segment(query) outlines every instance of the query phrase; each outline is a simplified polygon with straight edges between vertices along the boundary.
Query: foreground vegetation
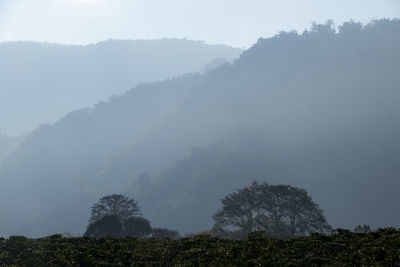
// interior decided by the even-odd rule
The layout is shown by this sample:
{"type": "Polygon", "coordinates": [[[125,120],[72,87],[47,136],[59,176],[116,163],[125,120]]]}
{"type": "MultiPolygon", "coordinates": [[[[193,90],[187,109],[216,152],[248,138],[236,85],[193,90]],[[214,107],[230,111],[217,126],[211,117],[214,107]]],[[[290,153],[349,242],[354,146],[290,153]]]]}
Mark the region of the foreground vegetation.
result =
{"type": "Polygon", "coordinates": [[[8,239],[0,239],[0,266],[156,266],[278,266],[319,266],[323,265],[346,266],[400,266],[400,230],[389,228],[366,233],[355,233],[345,230],[336,230],[330,235],[317,234],[288,240],[268,238],[261,232],[253,232],[245,239],[241,240],[221,239],[205,235],[201,235],[177,240],[163,239],[111,238],[65,238],[59,235],[38,239],[30,239],[15,236],[8,239]]]}

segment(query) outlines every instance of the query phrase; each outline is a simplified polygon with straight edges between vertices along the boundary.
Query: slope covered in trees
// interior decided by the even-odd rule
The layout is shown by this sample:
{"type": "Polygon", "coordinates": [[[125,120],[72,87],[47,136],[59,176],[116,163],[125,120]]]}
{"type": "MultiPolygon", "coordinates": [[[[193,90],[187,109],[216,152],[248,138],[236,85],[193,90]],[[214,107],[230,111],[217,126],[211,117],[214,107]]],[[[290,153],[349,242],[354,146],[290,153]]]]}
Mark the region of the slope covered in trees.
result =
{"type": "Polygon", "coordinates": [[[398,68],[400,61],[400,21],[381,20],[365,26],[355,23],[344,24],[336,33],[330,25],[316,25],[312,29],[301,34],[284,32],[270,39],[261,39],[232,65],[227,64],[203,75],[191,75],[172,80],[139,86],[125,95],[101,104],[92,109],[72,113],[56,123],[36,130],[6,163],[1,176],[3,183],[0,208],[7,218],[9,225],[18,226],[11,222],[24,221],[21,227],[3,227],[4,234],[15,233],[42,235],[63,231],[78,232],[85,228],[88,206],[102,195],[125,191],[133,184],[132,192],[136,195],[138,185],[133,183],[141,173],[148,172],[150,181],[145,183],[147,196],[135,197],[142,204],[144,216],[158,226],[176,229],[181,232],[205,230],[203,224],[209,225],[212,220],[197,224],[198,216],[185,216],[190,219],[178,226],[172,225],[186,214],[213,214],[218,208],[214,201],[255,179],[276,184],[289,184],[305,188],[321,206],[333,227],[352,227],[364,222],[375,227],[400,224],[400,216],[397,211],[400,165],[400,125],[399,121],[400,79],[398,68]],[[216,159],[212,151],[199,158],[188,157],[183,165],[175,162],[188,156],[193,147],[203,147],[220,142],[229,152],[216,159]],[[154,210],[166,204],[169,210],[162,216],[154,210]],[[155,192],[162,192],[162,197],[158,197],[155,192]],[[205,207],[197,210],[193,207],[205,207]]]}
{"type": "Polygon", "coordinates": [[[27,42],[8,42],[0,44],[0,71],[1,75],[0,84],[1,91],[0,104],[0,132],[10,135],[18,135],[32,130],[42,124],[55,121],[72,110],[91,106],[114,95],[122,94],[139,83],[156,81],[202,70],[209,63],[220,57],[232,60],[238,56],[242,50],[222,45],[208,45],[204,43],[195,41],[174,39],[162,39],[160,40],[111,40],[84,46],[67,45],[27,42]],[[9,114],[13,114],[11,120],[9,114]]]}
{"type": "MultiPolygon", "coordinates": [[[[293,33],[283,33],[274,38],[262,40],[243,54],[233,67],[222,67],[205,77],[201,90],[195,91],[175,120],[168,121],[168,126],[155,131],[154,135],[136,146],[125,158],[125,170],[130,168],[129,162],[146,162],[143,156],[135,153],[136,149],[146,150],[148,162],[155,163],[151,167],[166,166],[173,161],[156,151],[167,151],[176,158],[183,157],[194,146],[204,146],[215,140],[223,142],[225,146],[243,154],[241,162],[232,161],[228,168],[230,172],[218,175],[213,175],[214,166],[222,162],[214,158],[215,152],[210,151],[203,156],[204,162],[188,159],[195,165],[190,169],[183,166],[168,168],[167,174],[154,178],[162,191],[172,199],[177,198],[182,205],[171,209],[183,216],[190,213],[194,224],[203,220],[194,214],[214,212],[211,204],[206,208],[208,201],[221,197],[216,192],[241,187],[240,181],[256,179],[272,183],[285,183],[306,188],[326,212],[329,221],[335,226],[352,228],[359,223],[367,223],[376,226],[400,225],[400,218],[395,211],[398,200],[397,189],[399,185],[400,161],[399,119],[400,109],[398,102],[400,98],[398,70],[400,55],[396,48],[400,43],[400,23],[396,21],[379,21],[365,27],[352,23],[343,25],[337,34],[328,26],[315,25],[314,30],[300,35],[293,33]],[[196,196],[204,200],[203,205],[191,203],[196,196]],[[207,166],[202,165],[208,159],[214,160],[207,166]],[[174,176],[181,177],[178,181],[172,180],[174,176]],[[175,196],[187,195],[180,198],[175,196]]],[[[168,227],[175,223],[186,224],[172,216],[167,219],[158,219],[166,222],[168,227]]],[[[188,226],[187,231],[202,230],[188,226]]],[[[160,225],[159,221],[149,217],[160,225]]]]}
{"type": "Polygon", "coordinates": [[[92,203],[101,196],[120,191],[126,184],[130,184],[134,177],[123,169],[113,166],[113,172],[120,172],[119,176],[109,180],[103,177],[111,159],[117,158],[125,149],[145,136],[154,125],[158,124],[177,108],[198,83],[199,75],[193,74],[182,78],[146,85],[139,86],[120,97],[116,97],[108,102],[99,103],[92,109],[85,109],[74,111],[56,123],[51,125],[43,126],[32,132],[10,158],[4,161],[0,178],[4,183],[2,190],[0,205],[1,209],[9,216],[0,218],[2,232],[9,227],[5,225],[15,226],[14,221],[22,222],[19,231],[44,234],[58,232],[62,229],[75,233],[80,232],[82,227],[87,221],[87,211],[92,203]]]}
{"type": "Polygon", "coordinates": [[[9,137],[0,133],[0,169],[1,167],[1,162],[9,156],[18,146],[23,139],[23,137],[9,137]]]}

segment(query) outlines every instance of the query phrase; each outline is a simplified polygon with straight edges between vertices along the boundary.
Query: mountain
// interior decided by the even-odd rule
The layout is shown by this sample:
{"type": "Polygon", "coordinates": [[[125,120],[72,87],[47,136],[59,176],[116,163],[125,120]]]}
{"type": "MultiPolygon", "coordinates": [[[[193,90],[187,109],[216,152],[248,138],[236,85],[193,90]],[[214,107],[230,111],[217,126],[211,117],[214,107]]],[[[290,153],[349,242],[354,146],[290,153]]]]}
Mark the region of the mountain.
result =
{"type": "MultiPolygon", "coordinates": [[[[23,221],[29,221],[31,217],[44,218],[43,212],[61,207],[72,201],[90,196],[90,202],[107,192],[120,190],[124,180],[130,181],[131,177],[121,175],[112,181],[102,179],[102,175],[112,159],[116,158],[132,144],[145,137],[150,130],[164,120],[170,113],[174,113],[198,82],[200,74],[189,74],[184,77],[156,83],[139,85],[122,96],[114,97],[107,102],[99,102],[94,108],[77,110],[70,113],[54,124],[41,126],[30,134],[13,153],[10,157],[4,160],[0,178],[8,192],[1,195],[0,209],[7,210],[8,218],[2,218],[23,221]],[[9,202],[12,198],[12,206],[17,207],[21,205],[25,206],[24,211],[11,207],[9,202]],[[15,198],[15,194],[24,190],[22,198],[15,198]],[[31,199],[27,204],[26,199],[31,199]],[[9,196],[10,192],[14,197],[9,196]]],[[[78,219],[79,227],[72,224],[67,225],[68,231],[76,233],[83,223],[78,219]]],[[[54,229],[49,226],[43,229],[43,224],[39,224],[41,229],[49,232],[58,231],[59,224],[53,225],[54,229]]],[[[88,206],[85,210],[84,220],[86,221],[88,206]]],[[[69,221],[62,217],[60,224],[69,221]]]]}
{"type": "Polygon", "coordinates": [[[83,232],[89,215],[90,205],[103,195],[114,193],[127,193],[139,200],[145,216],[150,218],[155,226],[168,227],[185,232],[201,231],[212,225],[211,216],[220,205],[218,199],[253,180],[289,184],[305,188],[322,208],[333,226],[353,228],[357,224],[369,224],[373,227],[400,225],[400,216],[397,211],[400,165],[400,105],[400,77],[397,72],[400,61],[400,20],[381,20],[365,25],[352,22],[343,24],[336,32],[330,24],[317,25],[301,34],[284,32],[272,38],[261,39],[232,64],[224,64],[203,74],[194,74],[175,79],[141,85],[122,95],[89,109],[74,112],[54,124],[44,126],[34,131],[5,163],[0,178],[2,183],[0,209],[7,216],[0,223],[3,234],[45,235],[56,232],[83,232]]]}
{"type": "Polygon", "coordinates": [[[12,42],[0,43],[0,69],[1,75],[0,88],[0,132],[6,133],[10,135],[19,135],[32,130],[43,124],[54,122],[72,110],[88,107],[113,95],[119,95],[140,83],[162,80],[188,73],[201,71],[206,65],[217,58],[224,57],[230,61],[239,56],[243,50],[223,45],[208,45],[202,42],[196,41],[173,39],[163,39],[159,40],[110,40],[85,46],[67,45],[27,42],[12,42]]]}
{"type": "Polygon", "coordinates": [[[9,137],[5,135],[0,134],[0,168],[1,166],[1,162],[11,155],[11,154],[23,140],[23,137],[9,137]]]}

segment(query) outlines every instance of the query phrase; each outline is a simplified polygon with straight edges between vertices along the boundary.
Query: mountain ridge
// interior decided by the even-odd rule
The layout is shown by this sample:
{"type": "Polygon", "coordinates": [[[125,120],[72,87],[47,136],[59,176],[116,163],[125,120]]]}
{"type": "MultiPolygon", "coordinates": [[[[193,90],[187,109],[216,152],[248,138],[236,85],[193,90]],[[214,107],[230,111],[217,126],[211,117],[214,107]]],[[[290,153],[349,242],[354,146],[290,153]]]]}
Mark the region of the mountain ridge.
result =
{"type": "Polygon", "coordinates": [[[223,45],[209,45],[203,42],[180,39],[161,39],[159,40],[111,40],[89,45],[66,45],[46,43],[26,42],[14,42],[0,43],[0,70],[4,78],[0,80],[1,95],[0,102],[0,121],[3,121],[0,131],[12,136],[28,132],[45,123],[54,122],[71,110],[89,107],[114,95],[122,94],[140,83],[157,81],[199,71],[210,62],[219,57],[225,57],[229,60],[236,58],[243,50],[223,45]],[[5,115],[10,113],[14,113],[12,121],[5,115]],[[9,103],[18,103],[13,106],[9,103]]]}
{"type": "MultiPolygon", "coordinates": [[[[37,135],[44,140],[44,144],[27,139],[33,150],[44,153],[55,162],[42,158],[41,168],[37,169],[37,153],[25,158],[28,142],[10,160],[8,169],[0,176],[3,181],[10,182],[17,176],[21,183],[12,185],[16,192],[29,197],[32,212],[43,212],[45,203],[51,211],[48,216],[57,222],[49,223],[42,222],[31,228],[29,234],[42,235],[58,230],[63,216],[62,211],[57,212],[57,204],[62,205],[71,193],[86,201],[71,204],[69,210],[87,207],[104,194],[125,191],[143,171],[156,178],[155,187],[168,183],[169,179],[165,172],[179,172],[175,163],[189,156],[193,147],[203,147],[222,142],[227,151],[237,151],[249,158],[252,163],[234,164],[239,173],[253,165],[256,175],[235,179],[228,188],[237,188],[250,179],[278,183],[288,183],[305,188],[327,213],[328,219],[334,226],[349,227],[362,223],[368,223],[375,227],[400,224],[400,217],[392,212],[398,200],[397,192],[400,161],[398,155],[400,130],[398,101],[400,100],[398,68],[400,57],[397,49],[400,45],[400,22],[396,20],[381,20],[365,26],[355,23],[344,24],[338,33],[329,25],[320,25],[302,34],[284,33],[257,43],[232,64],[226,64],[204,74],[192,75],[167,81],[142,85],[141,90],[132,90],[133,98],[119,97],[120,102],[111,101],[98,107],[91,119],[101,125],[101,130],[89,127],[84,129],[75,121],[66,129],[55,131],[60,124],[48,126],[58,134],[50,135],[55,145],[60,140],[69,140],[65,132],[81,129],[81,134],[93,142],[93,149],[86,151],[89,159],[107,155],[116,142],[123,142],[117,156],[88,163],[80,159],[79,150],[72,150],[69,156],[63,159],[63,149],[45,145],[50,140],[43,132],[37,135]],[[84,167],[65,164],[70,160],[79,161],[84,167]],[[89,191],[78,191],[73,188],[78,184],[89,191]],[[146,131],[133,135],[146,124],[146,131]],[[22,185],[31,179],[28,191],[22,185]],[[101,150],[105,141],[110,142],[107,149],[101,150]],[[130,125],[132,131],[128,134],[124,125],[130,125]],[[48,187],[43,189],[35,186],[39,183],[48,187]],[[361,46],[359,54],[352,52],[361,46]],[[150,114],[155,114],[149,123],[150,114]],[[27,167],[21,171],[18,166],[27,167]]],[[[199,164],[199,179],[204,182],[204,187],[214,188],[208,194],[206,190],[193,191],[192,196],[198,199],[215,199],[223,197],[225,188],[199,164]]],[[[189,204],[180,210],[167,205],[164,209],[178,214],[165,220],[156,216],[157,209],[142,202],[144,213],[152,214],[156,225],[172,227],[177,220],[197,207],[189,204]]],[[[87,216],[78,212],[75,223],[63,231],[77,232],[85,226],[87,216]]],[[[180,225],[184,231],[200,231],[199,226],[191,228],[189,223],[180,225]]],[[[202,214],[212,213],[219,203],[208,205],[202,214]]],[[[76,137],[69,139],[78,147],[87,145],[76,137]]],[[[190,217],[209,225],[211,219],[190,217]]],[[[191,204],[183,191],[181,203],[191,204]]],[[[185,188],[185,175],[176,181],[185,188]]],[[[177,194],[173,189],[165,193],[172,197],[177,194]]],[[[22,207],[24,202],[21,198],[15,207],[22,207]]],[[[230,182],[229,177],[220,177],[221,181],[230,182]]],[[[28,218],[28,214],[19,214],[20,218],[28,218]]],[[[20,233],[25,229],[21,228],[13,231],[20,233]]],[[[4,203],[1,210],[8,210],[4,203]]]]}

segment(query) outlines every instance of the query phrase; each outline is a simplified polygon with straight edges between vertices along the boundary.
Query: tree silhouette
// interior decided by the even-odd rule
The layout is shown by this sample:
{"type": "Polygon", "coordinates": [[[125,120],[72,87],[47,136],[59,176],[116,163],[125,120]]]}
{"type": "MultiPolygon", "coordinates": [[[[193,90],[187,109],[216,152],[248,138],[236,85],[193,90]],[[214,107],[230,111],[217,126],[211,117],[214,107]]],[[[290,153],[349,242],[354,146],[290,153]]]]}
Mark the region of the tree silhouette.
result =
{"type": "Polygon", "coordinates": [[[357,225],[354,230],[355,233],[367,233],[372,231],[370,226],[366,224],[362,225],[357,225]]]}
{"type": "Polygon", "coordinates": [[[100,219],[94,222],[89,224],[85,233],[84,232],[84,236],[93,237],[120,237],[122,234],[122,225],[120,219],[115,215],[105,215],[100,219]]]}
{"type": "Polygon", "coordinates": [[[144,238],[148,236],[152,233],[152,229],[150,225],[150,221],[142,217],[131,217],[124,221],[124,235],[127,236],[135,237],[140,238],[144,238]]]}
{"type": "Polygon", "coordinates": [[[331,229],[318,205],[312,201],[305,190],[287,185],[272,185],[265,183],[260,184],[254,181],[250,186],[238,190],[222,199],[223,208],[212,216],[215,221],[214,230],[215,234],[220,236],[229,235],[235,237],[243,237],[255,230],[261,230],[266,231],[270,236],[285,237],[292,237],[305,235],[314,232],[329,232],[331,229]]]}
{"type": "Polygon", "coordinates": [[[106,196],[102,197],[99,202],[93,205],[91,211],[91,215],[89,223],[94,223],[102,218],[107,215],[114,215],[118,217],[121,222],[131,217],[137,216],[141,215],[140,209],[136,201],[123,195],[114,194],[106,196]]]}
{"type": "Polygon", "coordinates": [[[175,239],[179,238],[179,232],[175,230],[172,230],[164,228],[153,228],[151,237],[159,239],[166,238],[175,239]]]}

